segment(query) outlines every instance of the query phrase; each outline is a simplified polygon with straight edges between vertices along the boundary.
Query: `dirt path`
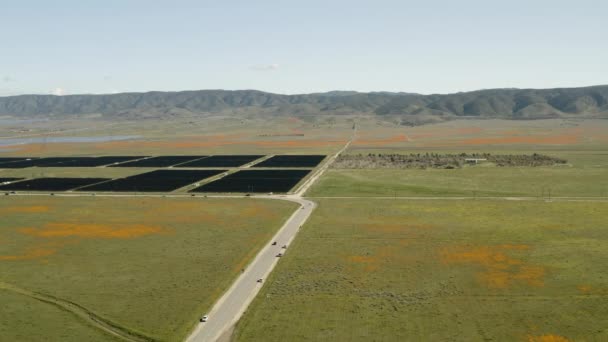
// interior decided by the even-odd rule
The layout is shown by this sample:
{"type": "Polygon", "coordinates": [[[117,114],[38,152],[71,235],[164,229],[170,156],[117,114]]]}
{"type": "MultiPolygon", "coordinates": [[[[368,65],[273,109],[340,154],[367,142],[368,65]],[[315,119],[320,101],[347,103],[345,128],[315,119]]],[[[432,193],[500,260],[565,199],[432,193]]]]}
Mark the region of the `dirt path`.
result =
{"type": "Polygon", "coordinates": [[[142,342],[157,341],[154,339],[149,337],[129,330],[101,317],[93,312],[79,305],[69,301],[48,295],[27,290],[4,282],[0,282],[0,290],[8,291],[32,298],[37,300],[57,307],[65,311],[68,311],[92,326],[126,341],[142,342]]]}

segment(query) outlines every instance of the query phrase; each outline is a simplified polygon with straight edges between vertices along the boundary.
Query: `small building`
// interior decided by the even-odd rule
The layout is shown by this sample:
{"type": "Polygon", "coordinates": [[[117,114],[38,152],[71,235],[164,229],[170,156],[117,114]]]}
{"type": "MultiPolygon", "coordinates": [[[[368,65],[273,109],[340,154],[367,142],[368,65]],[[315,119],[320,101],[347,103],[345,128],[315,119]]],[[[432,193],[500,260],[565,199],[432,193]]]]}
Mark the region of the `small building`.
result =
{"type": "Polygon", "coordinates": [[[477,164],[484,161],[488,161],[487,160],[486,158],[466,158],[465,161],[466,163],[471,164],[477,164]]]}

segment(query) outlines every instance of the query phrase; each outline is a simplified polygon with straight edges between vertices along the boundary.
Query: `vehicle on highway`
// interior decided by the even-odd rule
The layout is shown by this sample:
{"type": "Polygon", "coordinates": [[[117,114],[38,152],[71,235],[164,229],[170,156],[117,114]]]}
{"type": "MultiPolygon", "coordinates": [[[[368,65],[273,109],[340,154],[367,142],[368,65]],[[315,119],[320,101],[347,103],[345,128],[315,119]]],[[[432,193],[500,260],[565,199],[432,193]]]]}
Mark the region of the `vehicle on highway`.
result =
{"type": "Polygon", "coordinates": [[[262,283],[263,281],[262,277],[261,279],[260,277],[257,281],[258,283],[262,283]]]}
{"type": "Polygon", "coordinates": [[[208,320],[208,315],[205,315],[201,317],[200,320],[201,324],[203,322],[207,322],[208,320]]]}
{"type": "Polygon", "coordinates": [[[277,257],[281,257],[284,255],[281,253],[279,253],[275,256],[277,257]]]}
{"type": "Polygon", "coordinates": [[[277,245],[277,243],[275,240],[272,244],[273,246],[277,245]]]}
{"type": "Polygon", "coordinates": [[[287,247],[287,245],[283,245],[282,248],[282,249],[286,249],[287,247]]]}

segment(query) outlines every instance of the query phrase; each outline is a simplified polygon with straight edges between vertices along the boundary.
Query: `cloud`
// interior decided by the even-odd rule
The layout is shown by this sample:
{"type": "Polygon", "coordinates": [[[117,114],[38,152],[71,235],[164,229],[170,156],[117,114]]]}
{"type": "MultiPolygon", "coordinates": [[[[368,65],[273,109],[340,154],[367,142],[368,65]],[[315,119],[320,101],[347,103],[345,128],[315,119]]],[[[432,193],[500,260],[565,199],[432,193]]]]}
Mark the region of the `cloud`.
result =
{"type": "Polygon", "coordinates": [[[62,88],[61,87],[57,87],[51,91],[51,94],[58,96],[66,95],[65,94],[65,90],[62,88]]]}
{"type": "Polygon", "coordinates": [[[251,70],[260,71],[274,71],[278,69],[279,69],[280,65],[275,63],[272,64],[258,65],[251,66],[250,68],[251,70]]]}

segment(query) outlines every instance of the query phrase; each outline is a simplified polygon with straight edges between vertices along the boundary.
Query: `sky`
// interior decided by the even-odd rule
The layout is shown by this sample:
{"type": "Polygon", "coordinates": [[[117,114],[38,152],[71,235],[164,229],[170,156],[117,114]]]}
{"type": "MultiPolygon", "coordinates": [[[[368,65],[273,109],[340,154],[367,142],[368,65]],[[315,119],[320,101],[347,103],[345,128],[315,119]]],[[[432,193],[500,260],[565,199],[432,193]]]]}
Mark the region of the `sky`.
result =
{"type": "Polygon", "coordinates": [[[200,89],[254,89],[284,94],[310,93],[337,90],[414,92],[423,94],[456,92],[492,88],[539,88],[572,87],[608,84],[608,1],[602,0],[505,0],[345,1],[340,0],[274,1],[87,0],[21,1],[0,0],[0,96],[35,93],[63,95],[67,94],[189,90],[200,89]]]}

